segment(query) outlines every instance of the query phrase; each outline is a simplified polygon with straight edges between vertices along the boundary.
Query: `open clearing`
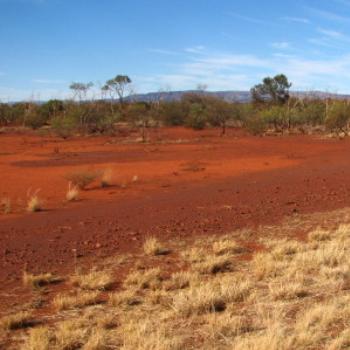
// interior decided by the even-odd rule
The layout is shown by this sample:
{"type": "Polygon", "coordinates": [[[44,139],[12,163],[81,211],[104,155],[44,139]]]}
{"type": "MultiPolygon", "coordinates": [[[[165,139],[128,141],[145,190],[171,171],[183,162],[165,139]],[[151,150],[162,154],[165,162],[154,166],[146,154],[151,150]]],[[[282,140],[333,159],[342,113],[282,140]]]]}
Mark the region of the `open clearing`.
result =
{"type": "MultiPolygon", "coordinates": [[[[348,212],[339,210],[350,206],[350,140],[327,139],[316,136],[252,137],[231,129],[226,137],[218,137],[219,130],[194,131],[181,128],[153,130],[148,144],[135,143],[135,137],[91,137],[63,140],[58,138],[21,134],[2,134],[0,156],[0,198],[10,213],[0,214],[0,246],[2,265],[0,272],[1,311],[4,316],[11,311],[35,308],[34,319],[61,320],[73,309],[71,317],[84,316],[93,303],[92,312],[104,312],[105,303],[112,303],[111,312],[126,300],[141,299],[141,306],[150,298],[161,318],[167,328],[156,330],[160,341],[181,322],[194,322],[195,328],[207,323],[212,327],[224,327],[226,322],[236,322],[235,336],[220,331],[219,340],[211,327],[207,332],[223,348],[231,346],[236,336],[248,332],[264,342],[265,332],[257,333],[258,329],[275,333],[277,350],[281,340],[303,341],[285,338],[285,332],[291,332],[287,320],[294,319],[300,310],[300,297],[311,309],[322,296],[318,291],[328,286],[321,278],[330,273],[337,281],[336,301],[328,308],[340,308],[346,301],[340,291],[346,289],[348,272],[325,270],[318,281],[309,281],[310,270],[302,278],[291,273],[288,281],[280,280],[278,270],[273,278],[264,269],[256,274],[254,262],[258,253],[281,244],[265,242],[285,238],[298,240],[296,252],[302,254],[306,250],[319,249],[308,238],[309,232],[321,225],[335,233],[339,224],[348,222],[348,212]],[[176,286],[183,286],[185,292],[168,291],[172,274],[181,271],[193,272],[198,273],[209,283],[216,283],[217,272],[227,275],[221,284],[248,270],[250,284],[239,298],[229,296],[215,307],[229,311],[234,320],[216,320],[212,302],[194,300],[193,308],[183,300],[199,297],[196,284],[188,286],[185,276],[175,276],[176,286]],[[247,330],[239,312],[230,309],[238,303],[244,309],[247,301],[263,300],[267,308],[277,301],[288,299],[288,307],[262,324],[252,323],[254,330],[247,330]],[[108,170],[108,186],[104,186],[97,180],[79,192],[79,200],[67,201],[68,174],[74,171],[101,172],[108,170]],[[28,192],[38,191],[43,210],[36,213],[26,211],[28,192]],[[203,245],[210,246],[212,261],[191,259],[191,248],[203,245]],[[82,267],[87,274],[91,266],[106,270],[113,277],[91,275],[66,279],[82,267]],[[236,240],[237,246],[229,246],[217,236],[234,232],[230,237],[236,240]],[[159,281],[154,269],[148,274],[143,271],[161,266],[162,277],[159,281]],[[284,292],[282,286],[291,282],[295,291],[284,292]],[[143,243],[150,237],[155,237],[147,246],[147,254],[143,252],[143,243]],[[116,296],[109,302],[110,294],[124,291],[125,295],[116,296]],[[153,291],[129,295],[140,288],[153,291]],[[75,298],[79,290],[85,291],[82,300],[75,298]],[[272,331],[278,323],[282,324],[280,332],[272,331]],[[28,282],[25,286],[22,281],[24,271],[28,282]],[[162,252],[166,253],[153,257],[151,252],[162,252]],[[158,238],[165,247],[157,247],[158,238]],[[231,270],[237,261],[242,265],[231,270]],[[36,285],[34,293],[28,284],[36,285]],[[213,235],[218,242],[212,246],[213,235]],[[289,225],[282,226],[287,217],[289,225]],[[57,295],[68,296],[57,300],[57,295]],[[306,248],[300,248],[299,244],[306,244],[306,248]]],[[[139,336],[153,331],[152,310],[142,330],[136,323],[125,324],[115,315],[122,328],[110,327],[116,332],[139,329],[139,336]]],[[[175,341],[167,347],[173,349],[178,341],[210,349],[214,343],[203,343],[202,327],[199,331],[175,341]]],[[[139,345],[116,336],[119,345],[125,342],[125,349],[137,349],[139,345]]],[[[338,240],[325,239],[335,250],[345,238],[343,234],[338,240]]],[[[79,340],[85,344],[96,329],[82,327],[89,336],[79,340]]],[[[143,318],[145,311],[137,306],[130,312],[143,318]]],[[[243,336],[241,348],[256,349],[243,336]]],[[[261,310],[249,308],[247,312],[253,319],[261,310]]],[[[41,330],[43,336],[60,331],[55,329],[41,330]]],[[[279,260],[282,264],[293,259],[288,254],[279,260]]],[[[317,338],[322,330],[315,328],[312,334],[317,338]]],[[[348,315],[343,314],[336,319],[341,323],[348,315]]],[[[150,343],[149,349],[163,349],[150,343]]],[[[340,260],[338,267],[348,263],[340,260]]],[[[21,322],[14,328],[21,328],[21,322]]]]}

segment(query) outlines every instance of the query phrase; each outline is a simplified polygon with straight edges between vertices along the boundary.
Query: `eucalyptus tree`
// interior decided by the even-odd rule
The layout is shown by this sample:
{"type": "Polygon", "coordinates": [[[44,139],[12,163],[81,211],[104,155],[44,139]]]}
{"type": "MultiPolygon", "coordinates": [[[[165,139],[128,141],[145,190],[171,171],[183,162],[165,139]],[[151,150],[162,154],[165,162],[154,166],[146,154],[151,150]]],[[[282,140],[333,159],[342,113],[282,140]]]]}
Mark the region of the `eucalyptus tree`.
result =
{"type": "Polygon", "coordinates": [[[87,98],[87,94],[89,90],[93,87],[93,83],[92,82],[86,83],[76,82],[72,82],[70,86],[69,87],[73,92],[73,98],[74,100],[77,98],[79,102],[80,103],[87,98]]]}
{"type": "Polygon", "coordinates": [[[108,91],[110,94],[112,101],[116,98],[118,98],[120,103],[123,104],[126,92],[128,87],[132,82],[132,80],[126,75],[117,75],[117,76],[111,79],[106,81],[105,85],[102,88],[103,91],[108,91]]]}
{"type": "Polygon", "coordinates": [[[279,74],[272,78],[271,77],[267,77],[263,79],[262,83],[254,86],[251,90],[251,95],[254,102],[271,102],[275,104],[282,104],[286,103],[289,99],[290,95],[289,90],[292,85],[288,80],[288,78],[283,74],[279,74]]]}

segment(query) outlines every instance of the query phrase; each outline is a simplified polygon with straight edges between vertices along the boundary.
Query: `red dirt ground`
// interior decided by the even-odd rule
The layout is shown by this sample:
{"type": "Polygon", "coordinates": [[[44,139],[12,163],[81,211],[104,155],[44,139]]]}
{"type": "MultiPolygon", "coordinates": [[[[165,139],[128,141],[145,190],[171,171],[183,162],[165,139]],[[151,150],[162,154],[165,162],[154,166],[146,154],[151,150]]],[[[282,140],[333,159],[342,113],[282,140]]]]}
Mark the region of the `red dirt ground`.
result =
{"type": "Polygon", "coordinates": [[[156,235],[163,239],[222,233],[245,227],[277,223],[286,216],[331,210],[350,206],[350,140],[327,139],[315,136],[257,137],[248,136],[231,129],[226,137],[218,137],[219,130],[194,131],[181,128],[154,130],[149,144],[134,143],[135,138],[93,137],[83,137],[66,140],[27,134],[0,134],[0,199],[10,197],[14,213],[0,216],[0,247],[1,259],[0,280],[1,304],[9,306],[16,293],[21,291],[20,282],[25,265],[30,272],[65,272],[70,270],[74,263],[74,249],[80,259],[90,261],[139,249],[147,235],[156,235]],[[68,182],[63,176],[74,169],[112,169],[114,175],[112,187],[101,188],[97,182],[81,193],[81,200],[76,203],[64,202],[68,182]],[[29,189],[40,189],[39,193],[44,202],[45,210],[38,213],[25,213],[26,195],[29,189]],[[135,183],[131,180],[136,174],[139,180],[135,183]]]}

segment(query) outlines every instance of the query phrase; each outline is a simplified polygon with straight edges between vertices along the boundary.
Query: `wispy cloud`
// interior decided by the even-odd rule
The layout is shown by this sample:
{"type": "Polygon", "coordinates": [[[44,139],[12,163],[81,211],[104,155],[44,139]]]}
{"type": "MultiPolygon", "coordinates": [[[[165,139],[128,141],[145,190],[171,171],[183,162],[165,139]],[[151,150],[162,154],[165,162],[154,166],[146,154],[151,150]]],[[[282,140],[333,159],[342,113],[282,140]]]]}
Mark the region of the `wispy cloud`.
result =
{"type": "Polygon", "coordinates": [[[188,53],[197,53],[195,54],[201,53],[205,50],[205,46],[201,45],[197,45],[197,46],[187,48],[186,47],[184,51],[188,53]]]}
{"type": "Polygon", "coordinates": [[[233,12],[228,12],[228,16],[229,15],[238,19],[244,21],[257,24],[264,25],[273,25],[273,22],[268,21],[258,18],[247,16],[233,12]]]}
{"type": "Polygon", "coordinates": [[[344,16],[334,12],[329,11],[311,7],[306,6],[305,9],[314,15],[322,18],[329,21],[348,22],[350,22],[350,17],[344,16]]]}
{"type": "Polygon", "coordinates": [[[175,51],[164,49],[155,48],[151,48],[147,50],[150,51],[148,52],[164,55],[177,55],[180,53],[175,51]]]}
{"type": "Polygon", "coordinates": [[[290,22],[295,22],[299,23],[310,24],[311,22],[308,18],[300,17],[296,17],[284,16],[286,17],[281,17],[281,21],[282,20],[290,22]]]}
{"type": "Polygon", "coordinates": [[[317,28],[317,32],[321,34],[319,37],[314,37],[307,40],[310,43],[314,45],[321,46],[327,48],[331,48],[341,50],[347,50],[348,43],[350,42],[350,36],[345,35],[343,32],[337,30],[331,29],[321,28],[317,28]]]}
{"type": "Polygon", "coordinates": [[[328,37],[335,38],[333,39],[338,39],[343,37],[343,34],[340,32],[335,30],[320,28],[316,29],[321,33],[328,37]]]}
{"type": "Polygon", "coordinates": [[[244,90],[248,89],[266,75],[273,75],[279,73],[285,73],[293,83],[294,89],[321,89],[331,91],[338,91],[349,92],[349,87],[345,83],[350,77],[350,54],[344,55],[338,58],[318,59],[310,59],[299,56],[276,54],[272,55],[268,58],[263,58],[256,55],[244,55],[228,53],[212,52],[206,50],[200,54],[190,57],[184,62],[174,67],[174,71],[169,74],[162,74],[152,77],[143,76],[136,79],[142,91],[158,90],[154,87],[169,84],[172,89],[192,89],[199,83],[203,83],[208,84],[210,90],[244,90]]]}
{"type": "Polygon", "coordinates": [[[291,48],[291,44],[290,43],[286,41],[281,41],[283,42],[275,42],[271,43],[271,46],[274,48],[282,50],[286,49],[290,49],[291,48]]]}

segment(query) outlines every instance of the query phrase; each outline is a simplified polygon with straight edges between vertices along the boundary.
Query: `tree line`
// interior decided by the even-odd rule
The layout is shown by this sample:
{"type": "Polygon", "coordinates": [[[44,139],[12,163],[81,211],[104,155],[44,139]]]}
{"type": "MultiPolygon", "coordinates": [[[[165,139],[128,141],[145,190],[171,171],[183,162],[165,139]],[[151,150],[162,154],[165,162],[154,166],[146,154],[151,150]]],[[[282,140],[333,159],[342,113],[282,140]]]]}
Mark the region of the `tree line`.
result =
{"type": "Polygon", "coordinates": [[[86,133],[115,134],[122,123],[140,130],[143,140],[146,140],[147,129],[151,127],[168,126],[186,126],[195,129],[202,129],[208,127],[219,127],[222,135],[226,133],[227,128],[232,126],[246,128],[251,134],[263,134],[269,131],[278,133],[307,132],[312,129],[327,130],[334,132],[347,134],[349,129],[350,111],[349,100],[321,99],[311,97],[297,98],[290,95],[291,84],[285,75],[281,74],[272,77],[268,77],[251,89],[251,102],[245,103],[230,102],[208,94],[203,90],[184,94],[179,101],[163,101],[161,97],[150,102],[133,101],[130,86],[133,81],[126,75],[119,75],[107,81],[100,90],[101,97],[97,99],[88,99],[89,91],[94,87],[92,83],[73,82],[70,86],[72,93],[72,100],[52,100],[39,104],[34,102],[0,103],[0,126],[23,126],[35,129],[47,126],[60,136],[67,137],[77,132],[86,133]]]}

